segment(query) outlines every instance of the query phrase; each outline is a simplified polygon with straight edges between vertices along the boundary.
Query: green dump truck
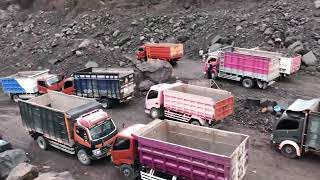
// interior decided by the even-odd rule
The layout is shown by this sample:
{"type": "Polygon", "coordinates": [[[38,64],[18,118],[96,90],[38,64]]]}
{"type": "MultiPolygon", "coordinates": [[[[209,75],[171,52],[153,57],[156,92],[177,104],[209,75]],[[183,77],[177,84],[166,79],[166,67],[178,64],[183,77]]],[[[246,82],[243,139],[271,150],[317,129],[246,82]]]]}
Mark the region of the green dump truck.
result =
{"type": "Polygon", "coordinates": [[[290,158],[296,158],[302,156],[303,153],[310,152],[320,152],[320,99],[316,99],[308,100],[297,99],[294,103],[290,105],[288,109],[284,112],[283,116],[275,123],[271,137],[272,143],[276,145],[284,156],[290,158]]]}

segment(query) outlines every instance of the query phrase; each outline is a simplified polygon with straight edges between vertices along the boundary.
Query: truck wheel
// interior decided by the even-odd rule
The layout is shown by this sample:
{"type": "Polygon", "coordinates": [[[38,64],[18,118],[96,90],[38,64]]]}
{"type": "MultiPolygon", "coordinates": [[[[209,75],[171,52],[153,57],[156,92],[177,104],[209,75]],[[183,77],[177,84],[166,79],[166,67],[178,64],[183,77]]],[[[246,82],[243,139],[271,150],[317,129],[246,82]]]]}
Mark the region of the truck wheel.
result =
{"type": "Polygon", "coordinates": [[[43,150],[47,150],[49,148],[49,144],[47,140],[46,140],[44,136],[38,136],[36,141],[37,141],[39,147],[43,150]]]}
{"type": "Polygon", "coordinates": [[[82,149],[78,151],[77,154],[78,160],[84,165],[89,165],[91,164],[91,160],[89,156],[88,155],[85,150],[82,149]]]}
{"type": "Polygon", "coordinates": [[[281,151],[282,155],[283,155],[288,158],[295,159],[293,158],[297,158],[296,150],[294,146],[290,145],[284,145],[281,149],[281,151]]]}
{"type": "Polygon", "coordinates": [[[125,164],[124,164],[120,166],[120,173],[124,175],[125,177],[130,179],[134,177],[134,168],[133,170],[132,166],[125,164]]]}
{"type": "Polygon", "coordinates": [[[104,109],[108,109],[112,108],[113,104],[113,101],[111,99],[105,98],[107,99],[102,99],[100,102],[102,106],[104,109]]]}
{"type": "Polygon", "coordinates": [[[14,102],[18,103],[19,99],[20,99],[18,95],[16,94],[12,95],[11,94],[11,98],[14,102]]]}
{"type": "Polygon", "coordinates": [[[200,122],[197,120],[192,120],[190,123],[190,124],[198,126],[201,126],[200,122]]]}
{"type": "Polygon", "coordinates": [[[152,108],[150,112],[150,115],[152,119],[158,119],[162,117],[161,110],[156,108],[152,108]]]}
{"type": "Polygon", "coordinates": [[[246,78],[242,80],[242,83],[243,87],[250,89],[251,88],[254,86],[254,81],[252,79],[246,78]]]}

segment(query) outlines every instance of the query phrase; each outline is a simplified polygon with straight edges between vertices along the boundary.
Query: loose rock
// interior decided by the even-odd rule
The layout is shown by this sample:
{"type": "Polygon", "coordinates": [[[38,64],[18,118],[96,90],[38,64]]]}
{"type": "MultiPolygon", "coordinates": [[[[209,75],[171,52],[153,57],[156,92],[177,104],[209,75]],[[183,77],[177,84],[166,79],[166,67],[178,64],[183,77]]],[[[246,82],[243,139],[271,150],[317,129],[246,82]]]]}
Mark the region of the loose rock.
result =
{"type": "Polygon", "coordinates": [[[155,83],[153,83],[153,82],[149,80],[144,80],[146,81],[142,81],[139,85],[139,90],[142,91],[148,91],[149,90],[151,86],[155,85],[155,83]]]}
{"type": "Polygon", "coordinates": [[[91,67],[95,68],[99,67],[98,63],[97,63],[94,61],[88,61],[85,65],[86,68],[90,68],[91,67]]]}
{"type": "Polygon", "coordinates": [[[302,62],[307,65],[310,66],[316,65],[318,61],[316,57],[312,51],[311,51],[306,54],[302,56],[302,62]]]}
{"type": "Polygon", "coordinates": [[[7,178],[7,180],[32,180],[38,177],[38,169],[34,166],[30,164],[26,163],[23,162],[23,163],[18,164],[10,173],[7,178]]]}
{"type": "Polygon", "coordinates": [[[0,179],[3,179],[9,175],[10,171],[20,163],[29,161],[28,160],[28,159],[24,150],[18,149],[14,149],[12,150],[8,150],[2,153],[0,153],[0,179]]]}
{"type": "Polygon", "coordinates": [[[41,174],[35,179],[33,180],[75,180],[70,173],[71,172],[66,171],[64,172],[58,173],[54,172],[50,172],[41,174]]]}

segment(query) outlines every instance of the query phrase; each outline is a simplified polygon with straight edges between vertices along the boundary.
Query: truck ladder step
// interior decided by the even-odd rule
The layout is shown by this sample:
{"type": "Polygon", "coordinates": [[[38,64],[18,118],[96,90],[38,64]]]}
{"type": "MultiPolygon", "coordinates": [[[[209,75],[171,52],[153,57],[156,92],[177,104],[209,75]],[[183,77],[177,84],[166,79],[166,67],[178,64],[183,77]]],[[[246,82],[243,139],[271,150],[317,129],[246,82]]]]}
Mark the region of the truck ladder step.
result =
{"type": "Polygon", "coordinates": [[[173,112],[166,110],[165,111],[165,116],[169,118],[176,119],[180,121],[189,122],[189,121],[191,118],[191,117],[181,114],[173,112]]]}
{"type": "Polygon", "coordinates": [[[219,78],[220,77],[232,80],[239,81],[242,79],[238,76],[227,74],[226,74],[222,72],[220,72],[219,74],[219,78]]]}
{"type": "Polygon", "coordinates": [[[58,149],[68,153],[71,154],[75,154],[75,149],[71,147],[69,147],[65,145],[58,143],[54,141],[49,141],[49,144],[54,147],[58,149]]]}

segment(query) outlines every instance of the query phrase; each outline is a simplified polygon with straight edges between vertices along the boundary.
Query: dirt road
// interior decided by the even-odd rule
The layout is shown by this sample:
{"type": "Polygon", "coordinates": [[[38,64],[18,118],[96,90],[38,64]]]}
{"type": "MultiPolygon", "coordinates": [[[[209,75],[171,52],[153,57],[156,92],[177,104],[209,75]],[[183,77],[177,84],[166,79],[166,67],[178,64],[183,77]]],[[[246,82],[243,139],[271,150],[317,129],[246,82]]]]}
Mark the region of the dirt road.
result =
{"type": "MultiPolygon", "coordinates": [[[[77,179],[84,180],[106,180],[110,179],[117,180],[123,179],[119,174],[117,169],[112,166],[108,159],[97,161],[92,165],[87,167],[80,164],[76,158],[72,156],[54,149],[46,151],[41,151],[23,128],[21,122],[19,111],[17,105],[11,102],[7,96],[0,95],[0,133],[16,147],[25,149],[29,154],[32,163],[38,165],[42,168],[42,171],[70,171],[77,179]]],[[[249,134],[251,136],[249,168],[246,176],[244,180],[299,180],[303,179],[314,180],[318,180],[320,176],[320,157],[315,155],[307,155],[300,159],[294,160],[284,158],[270,146],[269,139],[269,134],[263,134],[256,130],[243,127],[228,123],[223,125],[223,129],[249,134]]],[[[262,97],[290,103],[297,97],[306,98],[318,97],[318,93],[320,89],[320,79],[316,77],[304,75],[297,75],[287,80],[277,83],[272,87],[264,91],[257,89],[248,90],[243,88],[237,83],[229,81],[219,80],[217,82],[221,88],[231,91],[237,98],[252,97],[262,97]]],[[[106,110],[113,118],[117,125],[121,129],[123,125],[127,126],[138,123],[147,123],[152,120],[144,114],[144,98],[138,98],[126,104],[120,105],[111,110],[106,110]]],[[[194,78],[201,76],[201,69],[198,62],[192,62],[187,60],[180,63],[175,69],[175,74],[181,77],[194,78]]]]}

